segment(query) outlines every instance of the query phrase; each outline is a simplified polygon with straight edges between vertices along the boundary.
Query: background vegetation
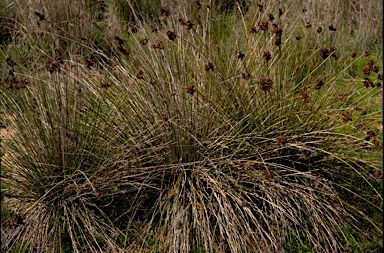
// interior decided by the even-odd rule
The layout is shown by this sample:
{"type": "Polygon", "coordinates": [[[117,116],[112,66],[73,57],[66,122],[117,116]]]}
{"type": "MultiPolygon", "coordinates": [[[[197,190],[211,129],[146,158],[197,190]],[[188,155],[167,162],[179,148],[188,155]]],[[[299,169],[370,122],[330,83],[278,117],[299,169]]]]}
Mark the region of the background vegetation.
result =
{"type": "Polygon", "coordinates": [[[381,1],[258,1],[254,0],[232,1],[215,0],[207,1],[103,1],[73,0],[45,1],[7,0],[0,3],[1,115],[2,138],[1,191],[2,211],[1,252],[359,252],[379,252],[383,250],[382,239],[382,10],[381,1]]]}

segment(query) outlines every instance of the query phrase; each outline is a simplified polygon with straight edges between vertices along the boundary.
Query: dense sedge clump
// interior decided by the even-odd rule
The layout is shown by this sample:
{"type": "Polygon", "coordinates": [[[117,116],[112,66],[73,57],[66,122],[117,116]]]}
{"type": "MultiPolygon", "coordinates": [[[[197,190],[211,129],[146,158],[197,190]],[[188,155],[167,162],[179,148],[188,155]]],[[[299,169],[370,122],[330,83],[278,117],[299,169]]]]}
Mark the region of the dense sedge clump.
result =
{"type": "Polygon", "coordinates": [[[355,28],[353,37],[347,24],[357,26],[356,16],[344,18],[334,11],[346,5],[324,10],[300,3],[259,3],[255,5],[225,4],[218,1],[183,1],[166,5],[143,1],[131,5],[125,2],[96,6],[78,2],[65,5],[66,0],[40,3],[33,1],[26,8],[18,2],[11,5],[18,9],[15,42],[0,48],[3,56],[0,104],[3,118],[2,143],[4,150],[1,167],[2,190],[2,252],[298,252],[303,250],[321,252],[347,252],[351,246],[358,251],[380,250],[382,198],[382,178],[381,80],[379,52],[371,47],[374,35],[361,36],[373,27],[355,28]],[[361,242],[370,242],[373,249],[362,248],[361,242]],[[371,38],[370,43],[361,39],[371,38]]]}

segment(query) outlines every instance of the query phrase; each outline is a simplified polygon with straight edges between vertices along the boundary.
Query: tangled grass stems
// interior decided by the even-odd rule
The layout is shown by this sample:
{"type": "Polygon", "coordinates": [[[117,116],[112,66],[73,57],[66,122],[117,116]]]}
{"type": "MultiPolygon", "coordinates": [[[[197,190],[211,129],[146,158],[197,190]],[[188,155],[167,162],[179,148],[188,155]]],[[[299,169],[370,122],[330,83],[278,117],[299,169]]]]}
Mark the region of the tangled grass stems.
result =
{"type": "MultiPolygon", "coordinates": [[[[368,132],[370,124],[376,123],[381,112],[373,100],[382,92],[378,87],[363,87],[361,74],[353,75],[352,67],[362,58],[350,58],[351,52],[343,48],[344,34],[337,40],[325,32],[318,33],[290,22],[292,17],[305,20],[308,14],[296,15],[298,7],[292,3],[278,16],[279,5],[264,5],[263,12],[241,11],[220,15],[212,5],[212,10],[194,7],[192,13],[181,12],[181,17],[195,24],[190,28],[178,20],[176,9],[162,6],[160,20],[155,26],[149,21],[137,22],[129,34],[101,37],[81,46],[80,55],[72,54],[70,44],[65,54],[30,39],[20,37],[51,58],[36,56],[42,67],[29,69],[26,75],[18,57],[8,57],[3,71],[7,76],[7,87],[2,86],[0,99],[7,127],[13,131],[11,135],[4,135],[5,157],[1,177],[10,188],[5,190],[9,211],[2,236],[2,251],[20,251],[127,252],[189,252],[199,250],[214,252],[275,252],[287,250],[288,234],[293,234],[298,242],[320,252],[345,251],[352,232],[344,230],[347,223],[357,228],[360,223],[369,226],[378,234],[382,234],[382,224],[370,214],[382,211],[382,198],[376,184],[367,175],[380,169],[380,135],[368,132]],[[268,19],[272,23],[271,13],[279,17],[272,33],[263,25],[264,32],[249,29],[268,19]],[[356,112],[355,107],[368,107],[366,114],[356,112]],[[362,146],[367,147],[368,157],[360,157],[362,146]],[[366,196],[359,190],[365,186],[372,195],[366,196]],[[297,34],[304,36],[300,42],[293,37],[297,34]],[[28,77],[28,85],[20,77],[28,77]],[[263,55],[268,51],[270,59],[263,55]]],[[[59,38],[46,34],[47,44],[59,38]]],[[[338,24],[336,33],[344,28],[338,24]]]]}

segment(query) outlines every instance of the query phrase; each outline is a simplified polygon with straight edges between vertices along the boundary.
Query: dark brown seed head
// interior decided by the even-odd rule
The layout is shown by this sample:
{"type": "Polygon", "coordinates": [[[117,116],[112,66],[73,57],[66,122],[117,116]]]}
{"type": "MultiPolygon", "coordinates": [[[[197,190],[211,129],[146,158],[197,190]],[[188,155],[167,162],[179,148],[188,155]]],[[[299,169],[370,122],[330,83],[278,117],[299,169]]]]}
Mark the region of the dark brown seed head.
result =
{"type": "Polygon", "coordinates": [[[279,8],[278,11],[279,12],[278,16],[281,17],[283,13],[282,9],[279,8]]]}
{"type": "Polygon", "coordinates": [[[281,37],[282,35],[282,30],[277,24],[273,24],[273,29],[271,31],[272,36],[274,33],[277,37],[281,37]]]}
{"type": "Polygon", "coordinates": [[[377,66],[373,66],[372,69],[373,72],[378,73],[379,69],[379,67],[377,66]]]}
{"type": "Polygon", "coordinates": [[[125,48],[124,47],[123,45],[119,44],[117,46],[118,51],[124,54],[124,55],[128,55],[130,54],[130,50],[125,48]]]}
{"type": "Polygon", "coordinates": [[[317,79],[315,82],[315,86],[314,89],[319,90],[324,84],[324,83],[321,79],[317,79]]]}
{"type": "Polygon", "coordinates": [[[189,30],[193,28],[194,24],[190,21],[188,20],[186,24],[186,29],[189,30]]]}
{"type": "Polygon", "coordinates": [[[374,87],[375,87],[374,83],[368,78],[364,78],[363,82],[365,87],[368,88],[369,86],[374,87]]]}
{"type": "Polygon", "coordinates": [[[179,17],[178,22],[182,25],[186,25],[186,23],[182,17],[179,17]]]}
{"type": "Polygon", "coordinates": [[[309,22],[307,22],[305,26],[307,28],[311,28],[312,26],[313,25],[309,22]]]}
{"type": "Polygon", "coordinates": [[[213,63],[209,62],[206,64],[205,65],[205,70],[208,71],[214,71],[214,67],[213,63]]]}
{"type": "Polygon", "coordinates": [[[364,75],[369,75],[372,71],[372,67],[368,66],[364,68],[363,67],[363,71],[364,75]]]}
{"type": "Polygon", "coordinates": [[[175,39],[177,35],[173,32],[172,31],[168,31],[167,34],[169,40],[174,41],[174,39],[175,39]]]}
{"type": "Polygon", "coordinates": [[[241,51],[237,50],[239,51],[236,51],[235,56],[236,58],[241,60],[245,57],[245,53],[244,55],[241,51]]]}
{"type": "Polygon", "coordinates": [[[245,73],[247,72],[243,73],[245,72],[242,73],[242,78],[246,80],[251,78],[251,74],[249,73],[245,73]]]}
{"type": "Polygon", "coordinates": [[[186,92],[191,95],[193,95],[194,94],[196,90],[195,91],[195,86],[192,84],[188,84],[190,85],[186,86],[186,92]]]}
{"type": "Polygon", "coordinates": [[[197,9],[201,9],[202,8],[202,4],[197,0],[195,0],[196,7],[197,9]]]}
{"type": "Polygon", "coordinates": [[[268,20],[272,22],[273,22],[274,18],[273,14],[269,13],[268,16],[268,20]]]}
{"type": "Polygon", "coordinates": [[[288,142],[287,138],[283,135],[280,135],[276,137],[276,142],[279,144],[284,144],[288,143],[288,142]]]}
{"type": "Polygon", "coordinates": [[[163,5],[160,9],[160,15],[163,16],[168,17],[170,16],[170,12],[169,8],[168,8],[164,6],[163,5]]]}
{"type": "Polygon", "coordinates": [[[13,58],[9,56],[9,57],[6,58],[6,61],[7,65],[11,67],[12,68],[17,65],[16,62],[12,59],[13,58]]]}
{"type": "Polygon", "coordinates": [[[355,58],[357,54],[356,52],[352,52],[351,55],[352,58],[355,58]]]}
{"type": "Polygon", "coordinates": [[[45,15],[42,14],[36,11],[35,10],[35,15],[38,16],[38,17],[40,20],[41,21],[45,20],[45,15]]]}
{"type": "Polygon", "coordinates": [[[367,64],[369,66],[373,66],[373,65],[375,61],[372,59],[370,59],[367,64]]]}
{"type": "Polygon", "coordinates": [[[383,79],[383,75],[381,72],[380,75],[379,73],[377,77],[379,81],[380,79],[382,82],[383,79]]]}
{"type": "Polygon", "coordinates": [[[367,51],[366,50],[364,54],[366,55],[364,56],[369,56],[371,52],[372,51],[368,50],[367,51]]]}
{"type": "Polygon", "coordinates": [[[268,21],[264,22],[262,22],[257,25],[261,28],[259,29],[265,32],[268,30],[268,25],[269,25],[268,21]]]}
{"type": "Polygon", "coordinates": [[[162,114],[162,121],[167,122],[168,121],[168,117],[164,114],[162,114]]]}
{"type": "Polygon", "coordinates": [[[303,13],[307,12],[307,9],[304,7],[302,10],[303,13]]]}
{"type": "Polygon", "coordinates": [[[148,39],[146,38],[142,38],[144,39],[140,40],[140,43],[143,45],[147,45],[148,41],[148,39]]]}
{"type": "Polygon", "coordinates": [[[151,30],[153,33],[157,33],[158,31],[157,27],[155,26],[151,26],[151,30]]]}
{"type": "Polygon", "coordinates": [[[300,92],[301,96],[301,99],[304,104],[305,104],[309,103],[309,97],[308,93],[304,92],[300,92]]]}
{"type": "Polygon", "coordinates": [[[272,87],[274,82],[271,78],[261,78],[259,81],[259,83],[261,90],[265,91],[269,91],[272,87]]]}
{"type": "Polygon", "coordinates": [[[301,38],[301,36],[296,36],[296,38],[295,36],[296,40],[300,40],[301,38]]]}
{"type": "Polygon", "coordinates": [[[252,33],[256,33],[257,31],[256,27],[254,26],[253,25],[250,29],[251,34],[252,33]]]}
{"type": "Polygon", "coordinates": [[[347,123],[348,121],[352,121],[352,114],[351,116],[350,112],[346,112],[342,114],[342,119],[344,123],[347,123]]]}
{"type": "Polygon", "coordinates": [[[322,26],[318,27],[317,31],[316,29],[317,33],[321,33],[322,31],[322,27],[320,27],[322,26]]]}
{"type": "Polygon", "coordinates": [[[102,83],[101,86],[101,88],[107,88],[111,87],[111,84],[109,83],[102,83]]]}
{"type": "Polygon", "coordinates": [[[258,6],[258,10],[259,12],[263,12],[263,5],[259,3],[258,6]]]}
{"type": "Polygon", "coordinates": [[[269,51],[265,51],[263,54],[263,56],[267,62],[268,61],[271,59],[271,53],[269,51]]]}
{"type": "Polygon", "coordinates": [[[121,45],[125,43],[126,41],[126,40],[119,37],[120,36],[116,36],[115,35],[114,40],[116,40],[119,45],[121,45]]]}
{"type": "Polygon", "coordinates": [[[336,29],[333,25],[329,25],[329,30],[334,31],[336,31],[336,29]]]}
{"type": "Polygon", "coordinates": [[[143,70],[139,70],[136,75],[136,78],[139,79],[143,79],[144,77],[144,71],[143,70]]]}

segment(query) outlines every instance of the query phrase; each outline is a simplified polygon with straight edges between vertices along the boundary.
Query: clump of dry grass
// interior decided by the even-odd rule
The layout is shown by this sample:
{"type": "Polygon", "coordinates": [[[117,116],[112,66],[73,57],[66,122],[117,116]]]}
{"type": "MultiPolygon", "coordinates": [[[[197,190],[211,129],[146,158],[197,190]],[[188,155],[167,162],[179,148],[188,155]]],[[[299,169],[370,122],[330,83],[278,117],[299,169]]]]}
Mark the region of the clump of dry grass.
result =
{"type": "MultiPolygon", "coordinates": [[[[197,0],[184,12],[172,5],[162,5],[158,10],[158,20],[137,22],[129,34],[113,33],[107,36],[97,35],[106,41],[100,44],[79,43],[75,47],[81,51],[78,55],[71,53],[74,48],[60,49],[63,41],[52,45],[55,35],[46,37],[49,47],[30,43],[47,55],[36,55],[35,62],[22,66],[20,56],[11,55],[11,46],[6,54],[7,86],[2,86],[0,98],[7,125],[16,132],[4,138],[5,160],[1,178],[12,188],[6,191],[9,225],[2,233],[2,250],[38,251],[111,252],[137,251],[144,252],[189,252],[199,249],[215,252],[276,252],[284,249],[287,231],[295,231],[297,241],[307,241],[315,251],[344,251],[349,234],[344,230],[345,222],[357,226],[358,219],[382,234],[382,225],[371,219],[368,213],[358,210],[349,197],[357,198],[375,210],[382,210],[382,198],[367,175],[379,170],[381,139],[368,131],[369,125],[376,122],[381,112],[372,99],[382,92],[377,86],[363,86],[364,71],[353,77],[351,68],[366,55],[361,52],[353,58],[350,51],[342,48],[345,34],[339,33],[340,40],[333,39],[342,28],[317,30],[316,19],[308,21],[306,14],[298,15],[295,23],[289,21],[296,12],[296,6],[271,4],[248,6],[248,12],[237,5],[234,12],[219,15],[215,6],[204,6],[197,0]],[[363,196],[353,182],[357,178],[373,193],[373,197],[363,196]],[[363,145],[369,148],[370,157],[359,157],[363,145]],[[355,110],[360,107],[369,107],[369,113],[363,114],[355,110]],[[314,23],[314,27],[306,27],[306,22],[314,23]]],[[[381,79],[374,70],[374,61],[368,61],[371,78],[381,79]]],[[[72,37],[64,32],[71,27],[63,27],[65,40],[72,37]]]]}

